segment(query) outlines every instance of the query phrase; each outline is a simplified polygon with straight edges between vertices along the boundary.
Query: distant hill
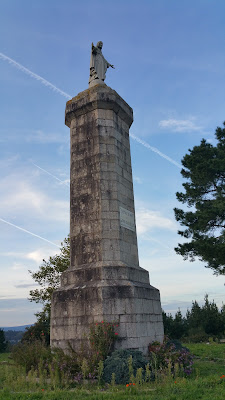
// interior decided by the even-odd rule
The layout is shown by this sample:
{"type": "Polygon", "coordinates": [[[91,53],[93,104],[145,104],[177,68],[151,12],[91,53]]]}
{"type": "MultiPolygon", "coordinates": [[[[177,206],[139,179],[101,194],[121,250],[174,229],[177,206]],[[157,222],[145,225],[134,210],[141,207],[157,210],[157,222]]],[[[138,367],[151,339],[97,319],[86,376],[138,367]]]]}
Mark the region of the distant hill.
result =
{"type": "Polygon", "coordinates": [[[5,337],[6,341],[10,343],[12,345],[14,345],[20,342],[27,327],[29,327],[33,325],[34,324],[30,324],[30,325],[17,326],[11,327],[0,327],[0,329],[3,329],[5,333],[5,337]]]}
{"type": "Polygon", "coordinates": [[[0,329],[3,329],[5,331],[25,331],[26,328],[28,327],[28,328],[34,324],[30,324],[30,325],[17,326],[11,327],[0,327],[0,329]]]}

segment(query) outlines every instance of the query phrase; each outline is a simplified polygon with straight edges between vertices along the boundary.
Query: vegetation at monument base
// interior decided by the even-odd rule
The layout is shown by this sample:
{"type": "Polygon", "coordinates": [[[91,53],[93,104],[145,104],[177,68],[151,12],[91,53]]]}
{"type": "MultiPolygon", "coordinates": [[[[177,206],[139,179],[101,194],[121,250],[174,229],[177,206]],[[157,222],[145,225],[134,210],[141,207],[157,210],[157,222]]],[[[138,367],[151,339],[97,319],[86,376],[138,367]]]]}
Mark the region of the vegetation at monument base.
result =
{"type": "Polygon", "coordinates": [[[182,176],[187,180],[183,185],[185,192],[178,192],[176,195],[179,202],[186,204],[190,211],[185,211],[178,208],[174,208],[176,220],[187,229],[177,232],[184,238],[190,240],[178,245],[175,249],[177,253],[181,255],[186,259],[193,261],[196,257],[206,263],[206,267],[210,268],[218,275],[225,275],[225,123],[223,128],[217,127],[215,134],[218,144],[214,146],[203,139],[200,145],[196,146],[185,155],[182,161],[184,167],[181,171],[182,176]]]}
{"type": "MultiPolygon", "coordinates": [[[[163,316],[165,333],[171,339],[181,339],[189,342],[192,341],[196,342],[206,340],[210,337],[216,339],[224,337],[225,327],[225,305],[219,310],[217,306],[214,302],[210,302],[206,294],[204,306],[200,307],[196,300],[193,302],[191,310],[188,310],[184,318],[179,310],[174,317],[163,312],[163,316]]],[[[30,341],[32,336],[33,340],[38,339],[41,341],[44,333],[45,341],[48,345],[50,342],[50,321],[51,299],[52,292],[59,286],[61,273],[69,267],[70,259],[70,244],[69,237],[66,237],[62,245],[60,254],[53,257],[50,257],[48,261],[43,260],[43,264],[40,266],[38,271],[31,274],[33,278],[41,287],[30,291],[30,301],[43,304],[43,310],[36,314],[37,318],[37,322],[32,326],[28,328],[23,336],[22,341],[30,341]]]]}
{"type": "MultiPolygon", "coordinates": [[[[195,356],[193,373],[187,377],[177,374],[177,366],[175,369],[175,376],[169,363],[167,370],[157,370],[155,380],[148,379],[150,372],[150,367],[147,371],[147,380],[145,374],[138,368],[134,371],[134,366],[135,362],[130,363],[128,358],[125,368],[126,373],[132,378],[128,383],[116,385],[113,373],[110,384],[105,384],[101,381],[102,375],[102,371],[100,368],[96,373],[96,379],[88,378],[87,366],[83,365],[83,370],[86,375],[86,379],[74,382],[71,385],[66,379],[62,382],[61,378],[64,373],[56,368],[51,370],[50,376],[47,376],[45,370],[40,366],[36,369],[31,369],[26,375],[24,367],[15,364],[10,355],[6,354],[0,354],[0,400],[50,399],[59,400],[86,399],[95,400],[99,399],[120,400],[124,399],[155,400],[194,400],[198,399],[207,400],[224,400],[225,388],[225,345],[216,343],[204,344],[196,344],[186,345],[195,356]]],[[[154,363],[159,361],[161,357],[156,356],[154,363]]]]}

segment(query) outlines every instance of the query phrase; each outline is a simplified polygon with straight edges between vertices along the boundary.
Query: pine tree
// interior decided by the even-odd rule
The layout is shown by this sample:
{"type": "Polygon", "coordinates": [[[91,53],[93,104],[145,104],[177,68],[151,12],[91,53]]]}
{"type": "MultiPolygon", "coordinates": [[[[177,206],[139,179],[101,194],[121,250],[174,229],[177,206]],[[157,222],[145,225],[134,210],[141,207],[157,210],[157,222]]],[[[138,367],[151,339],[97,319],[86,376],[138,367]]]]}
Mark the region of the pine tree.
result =
{"type": "Polygon", "coordinates": [[[212,269],[215,274],[225,275],[225,121],[224,128],[217,128],[215,134],[218,144],[214,146],[203,139],[200,145],[196,146],[185,155],[182,161],[184,168],[180,171],[186,181],[183,185],[185,192],[177,192],[176,196],[179,202],[187,205],[190,211],[174,208],[176,220],[182,225],[187,228],[177,233],[184,238],[189,240],[177,246],[174,251],[183,256],[186,261],[189,257],[190,261],[195,261],[196,257],[205,262],[205,266],[212,269]]]}

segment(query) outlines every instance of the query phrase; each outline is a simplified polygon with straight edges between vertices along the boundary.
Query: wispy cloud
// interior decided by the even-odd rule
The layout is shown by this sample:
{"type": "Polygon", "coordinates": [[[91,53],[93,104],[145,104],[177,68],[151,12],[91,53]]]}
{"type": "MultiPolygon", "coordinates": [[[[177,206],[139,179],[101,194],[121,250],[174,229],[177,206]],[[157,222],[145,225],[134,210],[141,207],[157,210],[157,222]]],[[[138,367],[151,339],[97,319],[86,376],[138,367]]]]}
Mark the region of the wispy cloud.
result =
{"type": "Polygon", "coordinates": [[[137,184],[142,184],[143,182],[143,181],[140,177],[136,176],[133,177],[133,178],[135,182],[139,183],[137,184]]]}
{"type": "Polygon", "coordinates": [[[142,240],[152,242],[157,244],[166,249],[166,250],[171,252],[172,248],[173,247],[170,247],[161,240],[159,240],[154,237],[150,236],[147,234],[143,234],[142,236],[142,240]]]}
{"type": "MultiPolygon", "coordinates": [[[[43,249],[44,248],[40,248],[25,254],[25,258],[33,261],[37,264],[40,264],[43,260],[44,259],[48,258],[50,255],[54,254],[54,255],[59,252],[58,250],[53,252],[51,248],[47,248],[43,249]]],[[[60,249],[60,246],[59,247],[60,249]]]]}
{"type": "MultiPolygon", "coordinates": [[[[11,220],[13,216],[20,217],[24,217],[24,213],[28,217],[33,220],[37,219],[45,221],[47,220],[63,222],[69,221],[69,200],[60,200],[49,194],[52,192],[45,193],[38,188],[34,186],[36,183],[33,171],[30,169],[26,176],[24,176],[22,180],[21,177],[23,170],[14,173],[2,179],[0,183],[1,201],[1,214],[4,219],[11,220]]],[[[60,185],[64,181],[60,181],[60,185]]]]}
{"type": "MultiPolygon", "coordinates": [[[[48,258],[48,257],[56,254],[59,253],[59,250],[53,250],[52,246],[43,246],[27,253],[10,251],[8,252],[0,252],[0,257],[4,257],[11,258],[16,259],[14,258],[25,260],[31,260],[35,262],[36,264],[40,264],[43,260],[44,259],[48,258]]],[[[27,269],[21,262],[14,262],[13,267],[12,265],[12,270],[16,270],[27,269]]]]}
{"type": "Polygon", "coordinates": [[[20,158],[19,154],[17,154],[10,157],[4,158],[3,157],[0,161],[0,168],[5,170],[12,166],[17,162],[18,162],[20,158]]]}
{"type": "Polygon", "coordinates": [[[21,326],[21,324],[30,324],[35,322],[36,318],[34,315],[35,312],[40,311],[41,305],[29,301],[26,294],[24,294],[23,298],[18,296],[18,297],[14,296],[14,298],[10,298],[10,296],[6,296],[5,298],[0,300],[0,319],[2,327],[10,327],[21,326]]]}
{"type": "Polygon", "coordinates": [[[19,262],[14,262],[12,267],[10,268],[14,271],[20,271],[25,269],[25,268],[24,264],[23,264],[19,262]]]}
{"type": "Polygon", "coordinates": [[[37,286],[39,285],[35,283],[25,283],[23,284],[19,284],[15,285],[15,288],[27,288],[37,286]]]}
{"type": "Polygon", "coordinates": [[[163,153],[158,149],[149,145],[149,144],[144,141],[138,137],[137,137],[131,133],[130,132],[130,137],[134,140],[141,144],[145,147],[149,149],[157,154],[161,157],[165,159],[176,166],[177,167],[181,169],[182,167],[183,169],[182,165],[181,165],[171,158],[163,153]]]}
{"type": "Polygon", "coordinates": [[[41,130],[34,130],[36,131],[32,131],[24,137],[27,142],[33,142],[42,144],[55,143],[62,143],[66,144],[68,142],[68,138],[62,134],[58,133],[48,133],[44,132],[41,130]]]}
{"type": "Polygon", "coordinates": [[[58,93],[68,99],[70,99],[73,97],[72,96],[66,93],[48,81],[47,80],[31,71],[27,68],[17,62],[11,58],[2,53],[0,53],[0,58],[5,61],[12,65],[21,71],[25,73],[31,77],[41,82],[43,85],[48,87],[54,91],[58,93]]]}
{"type": "Polygon", "coordinates": [[[161,215],[160,212],[153,211],[145,208],[140,208],[136,210],[136,212],[137,232],[141,235],[156,228],[164,229],[168,229],[174,231],[176,230],[176,226],[175,222],[168,218],[161,215]]]}
{"type": "Polygon", "coordinates": [[[191,119],[180,120],[170,118],[172,119],[162,120],[158,123],[161,128],[165,128],[175,132],[182,132],[201,131],[203,128],[200,126],[196,125],[193,118],[191,119]]]}

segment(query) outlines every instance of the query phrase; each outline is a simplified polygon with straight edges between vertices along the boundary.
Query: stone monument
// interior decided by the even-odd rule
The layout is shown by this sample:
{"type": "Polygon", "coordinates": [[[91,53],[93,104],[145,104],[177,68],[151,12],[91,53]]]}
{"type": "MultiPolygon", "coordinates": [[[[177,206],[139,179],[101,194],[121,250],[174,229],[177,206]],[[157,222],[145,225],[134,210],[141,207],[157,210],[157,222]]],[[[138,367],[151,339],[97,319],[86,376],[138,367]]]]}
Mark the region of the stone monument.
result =
{"type": "Polygon", "coordinates": [[[87,342],[90,324],[104,320],[110,322],[119,321],[118,333],[120,339],[116,344],[116,348],[138,349],[147,354],[148,343],[156,340],[162,342],[164,334],[159,290],[150,285],[148,272],[139,266],[136,230],[129,134],[129,129],[133,121],[133,110],[116,92],[104,83],[106,69],[113,66],[106,61],[101,52],[103,42],[98,42],[97,46],[92,45],[89,88],[67,102],[65,114],[65,123],[70,129],[71,141],[70,174],[70,224],[71,258],[70,267],[62,275],[60,288],[53,292],[51,316],[51,346],[59,347],[66,351],[68,343],[78,352],[82,343],[87,342]]]}

